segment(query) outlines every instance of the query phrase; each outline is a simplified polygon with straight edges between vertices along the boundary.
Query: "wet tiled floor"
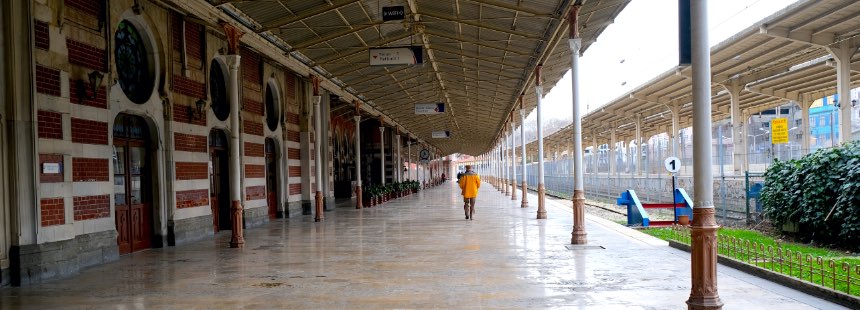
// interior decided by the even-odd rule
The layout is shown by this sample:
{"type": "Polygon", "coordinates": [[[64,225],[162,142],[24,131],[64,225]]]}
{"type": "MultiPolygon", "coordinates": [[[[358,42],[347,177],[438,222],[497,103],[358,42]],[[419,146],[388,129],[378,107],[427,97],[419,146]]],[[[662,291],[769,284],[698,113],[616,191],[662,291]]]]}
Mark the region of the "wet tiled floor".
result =
{"type": "MultiPolygon", "coordinates": [[[[149,250],[121,257],[119,261],[87,269],[75,276],[29,287],[0,289],[0,309],[92,308],[131,309],[156,308],[183,309],[237,308],[252,309],[401,309],[417,308],[518,309],[556,308],[623,309],[683,309],[690,290],[689,253],[669,248],[665,242],[590,215],[587,224],[589,244],[603,248],[568,249],[572,220],[568,201],[548,201],[548,220],[536,220],[536,196],[530,195],[530,208],[524,209],[490,186],[481,187],[474,221],[465,220],[457,188],[450,183],[372,208],[356,210],[346,205],[326,214],[326,221],[316,224],[310,216],[272,221],[266,227],[245,230],[245,249],[228,249],[229,232],[222,232],[212,239],[183,246],[149,250]]],[[[719,290],[726,309],[839,309],[836,305],[720,265],[719,270],[719,290]]]]}

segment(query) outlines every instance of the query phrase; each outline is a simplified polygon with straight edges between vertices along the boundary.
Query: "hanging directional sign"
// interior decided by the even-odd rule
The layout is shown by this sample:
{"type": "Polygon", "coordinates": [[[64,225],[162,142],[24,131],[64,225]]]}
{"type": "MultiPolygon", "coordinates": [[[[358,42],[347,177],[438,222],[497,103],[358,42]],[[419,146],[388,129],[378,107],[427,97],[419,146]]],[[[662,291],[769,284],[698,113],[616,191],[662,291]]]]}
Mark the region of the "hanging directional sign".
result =
{"type": "Polygon", "coordinates": [[[771,136],[772,144],[783,144],[789,142],[788,125],[788,118],[775,118],[771,120],[771,126],[772,132],[771,136]]]}
{"type": "Polygon", "coordinates": [[[433,131],[432,134],[432,138],[449,138],[450,136],[450,131],[433,131]]]}
{"type": "Polygon", "coordinates": [[[415,104],[415,115],[424,115],[443,114],[445,111],[445,103],[432,103],[430,104],[415,104]]]}
{"type": "Polygon", "coordinates": [[[383,7],[382,10],[383,21],[398,20],[403,20],[405,17],[405,10],[404,6],[389,6],[387,7],[383,7]]]}
{"type": "Polygon", "coordinates": [[[369,49],[369,66],[375,66],[400,65],[414,65],[423,63],[423,48],[420,46],[408,46],[404,47],[372,48],[369,49]]]}

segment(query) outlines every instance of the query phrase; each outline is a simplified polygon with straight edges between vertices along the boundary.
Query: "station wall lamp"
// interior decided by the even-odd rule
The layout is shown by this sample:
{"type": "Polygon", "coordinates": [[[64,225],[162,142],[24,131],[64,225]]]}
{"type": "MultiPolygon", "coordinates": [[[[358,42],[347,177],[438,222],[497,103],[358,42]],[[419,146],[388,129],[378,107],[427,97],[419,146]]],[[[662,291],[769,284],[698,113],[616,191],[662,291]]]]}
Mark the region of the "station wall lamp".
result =
{"type": "Polygon", "coordinates": [[[87,74],[90,88],[91,96],[87,94],[87,88],[83,80],[77,80],[77,94],[79,99],[79,103],[81,103],[85,100],[91,100],[96,98],[99,87],[100,88],[104,75],[100,72],[95,70],[87,74]]]}
{"type": "Polygon", "coordinates": [[[195,103],[196,109],[192,106],[188,106],[188,114],[190,115],[191,119],[203,119],[207,103],[206,100],[202,99],[198,99],[195,103]]]}

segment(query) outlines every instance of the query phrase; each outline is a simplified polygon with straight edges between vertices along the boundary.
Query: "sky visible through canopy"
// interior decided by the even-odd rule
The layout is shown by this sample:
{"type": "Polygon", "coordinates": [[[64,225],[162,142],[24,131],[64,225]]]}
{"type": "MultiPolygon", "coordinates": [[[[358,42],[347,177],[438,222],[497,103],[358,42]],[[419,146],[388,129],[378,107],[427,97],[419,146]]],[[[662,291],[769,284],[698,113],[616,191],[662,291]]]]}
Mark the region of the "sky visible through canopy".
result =
{"type": "MultiPolygon", "coordinates": [[[[582,107],[583,114],[601,106],[677,65],[678,59],[678,51],[677,0],[633,0],[587,51],[580,60],[581,65],[580,76],[582,93],[580,98],[585,106],[582,107]]],[[[755,23],[795,2],[795,0],[712,0],[708,2],[709,45],[714,46],[755,23]]],[[[542,101],[544,124],[554,119],[565,119],[567,124],[572,117],[570,78],[569,71],[542,101]]],[[[526,118],[527,128],[536,121],[536,109],[526,118]]]]}

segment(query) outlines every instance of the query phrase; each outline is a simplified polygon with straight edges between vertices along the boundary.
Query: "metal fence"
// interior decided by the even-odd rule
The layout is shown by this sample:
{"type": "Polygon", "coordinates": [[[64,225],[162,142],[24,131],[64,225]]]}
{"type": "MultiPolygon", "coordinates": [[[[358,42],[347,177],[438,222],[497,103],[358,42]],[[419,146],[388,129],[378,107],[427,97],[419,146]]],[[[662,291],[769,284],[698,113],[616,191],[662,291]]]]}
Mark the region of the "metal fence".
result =
{"type": "MultiPolygon", "coordinates": [[[[746,172],[741,175],[717,175],[714,179],[714,195],[713,200],[716,208],[718,221],[723,225],[736,225],[753,223],[760,220],[761,208],[757,198],[765,182],[761,173],[746,172]]],[[[584,178],[587,199],[612,204],[621,193],[629,189],[634,189],[641,200],[649,203],[672,202],[672,176],[668,174],[651,174],[633,175],[629,173],[585,173],[584,178]]],[[[573,178],[570,160],[562,160],[548,161],[544,163],[545,179],[545,188],[548,195],[564,198],[571,198],[573,190],[573,178]]],[[[675,178],[677,187],[684,188],[692,198],[695,194],[693,188],[693,176],[683,175],[675,178]]],[[[526,166],[529,187],[535,191],[538,183],[536,162],[526,166]]],[[[516,180],[522,180],[522,172],[518,168],[516,180]]]]}
{"type": "MultiPolygon", "coordinates": [[[[824,258],[820,256],[815,256],[785,249],[778,242],[776,246],[762,244],[757,242],[719,234],[717,243],[718,255],[738,261],[760,268],[783,274],[790,277],[822,286],[836,291],[855,296],[860,296],[860,264],[853,263],[842,259],[824,258]]],[[[683,226],[674,226],[670,238],[681,243],[690,244],[690,229],[683,226]]]]}

